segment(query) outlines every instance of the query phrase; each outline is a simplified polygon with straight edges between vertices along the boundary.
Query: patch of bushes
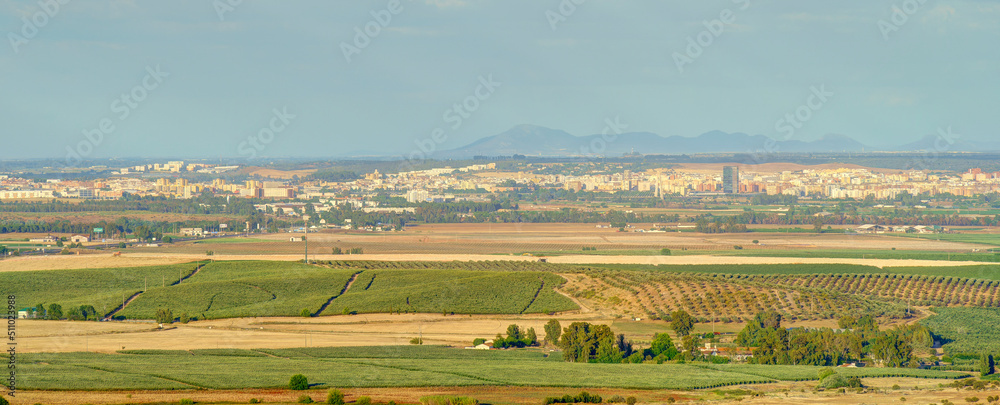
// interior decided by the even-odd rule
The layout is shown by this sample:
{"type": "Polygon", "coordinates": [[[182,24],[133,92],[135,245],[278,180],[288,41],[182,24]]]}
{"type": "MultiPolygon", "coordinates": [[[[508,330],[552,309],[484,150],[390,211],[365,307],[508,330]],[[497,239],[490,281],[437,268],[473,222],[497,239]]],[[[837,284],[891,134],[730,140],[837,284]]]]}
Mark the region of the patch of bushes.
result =
{"type": "Polygon", "coordinates": [[[602,403],[603,399],[598,395],[592,395],[584,391],[574,397],[568,394],[561,397],[549,397],[545,398],[544,403],[545,405],[554,404],[564,404],[587,403],[602,403]]]}
{"type": "Polygon", "coordinates": [[[340,391],[336,389],[330,389],[327,395],[326,404],[339,405],[344,405],[344,394],[340,391]]]}
{"type": "Polygon", "coordinates": [[[468,397],[435,396],[428,396],[420,398],[421,405],[479,405],[479,401],[475,399],[468,397]]]}
{"type": "Polygon", "coordinates": [[[289,383],[289,388],[292,390],[309,390],[309,385],[307,377],[301,374],[297,374],[292,376],[289,383]]]}

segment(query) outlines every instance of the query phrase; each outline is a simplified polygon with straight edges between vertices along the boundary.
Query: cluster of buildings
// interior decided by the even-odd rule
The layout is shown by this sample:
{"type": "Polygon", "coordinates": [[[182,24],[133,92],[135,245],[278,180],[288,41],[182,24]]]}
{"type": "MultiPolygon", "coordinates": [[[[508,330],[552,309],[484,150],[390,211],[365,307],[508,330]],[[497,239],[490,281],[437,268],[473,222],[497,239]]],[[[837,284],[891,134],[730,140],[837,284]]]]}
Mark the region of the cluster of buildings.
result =
{"type": "Polygon", "coordinates": [[[628,191],[652,192],[659,197],[670,195],[757,194],[839,199],[894,198],[904,192],[912,195],[948,193],[965,197],[1000,191],[1000,172],[991,173],[976,169],[960,174],[943,175],[917,171],[876,171],[860,168],[814,169],[778,172],[756,172],[728,165],[720,170],[691,170],[653,169],[642,172],[623,171],[615,173],[549,174],[554,164],[529,164],[517,171],[498,171],[496,163],[472,165],[458,168],[447,167],[387,174],[375,171],[355,180],[331,182],[321,181],[260,181],[230,182],[223,178],[202,182],[194,182],[184,177],[184,173],[221,173],[236,170],[239,166],[217,166],[179,161],[120,168],[108,179],[85,181],[55,179],[36,181],[0,175],[0,200],[21,200],[58,198],[119,199],[123,194],[163,196],[178,198],[191,198],[206,191],[236,197],[283,200],[324,198],[334,205],[350,204],[359,209],[384,209],[365,205],[365,201],[344,200],[344,195],[388,193],[412,203],[423,202],[487,201],[489,193],[507,192],[525,186],[571,190],[614,193],[628,191]]]}

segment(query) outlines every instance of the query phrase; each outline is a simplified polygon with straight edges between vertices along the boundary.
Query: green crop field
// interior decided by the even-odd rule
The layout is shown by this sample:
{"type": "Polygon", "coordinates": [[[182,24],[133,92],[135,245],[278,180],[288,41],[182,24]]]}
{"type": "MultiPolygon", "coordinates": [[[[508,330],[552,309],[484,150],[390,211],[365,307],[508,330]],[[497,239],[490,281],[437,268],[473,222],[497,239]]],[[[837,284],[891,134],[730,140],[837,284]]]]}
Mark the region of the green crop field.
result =
{"type": "Polygon", "coordinates": [[[949,354],[979,354],[986,353],[995,355],[1000,354],[1000,329],[996,326],[1000,324],[1000,309],[994,308],[931,308],[935,315],[921,321],[921,323],[930,329],[943,340],[945,352],[949,354]]]}
{"type": "Polygon", "coordinates": [[[477,313],[502,313],[507,314],[530,313],[542,313],[578,309],[574,302],[552,290],[565,281],[557,275],[543,272],[492,272],[461,270],[402,270],[379,269],[363,271],[354,285],[345,295],[334,300],[328,311],[342,314],[345,310],[367,313],[404,311],[430,313],[451,312],[464,314],[477,313]]]}
{"type": "Polygon", "coordinates": [[[171,288],[165,287],[192,273],[199,263],[173,265],[104,269],[57,270],[0,273],[0,295],[16,295],[19,307],[32,307],[39,304],[60,304],[65,312],[68,308],[83,305],[93,305],[101,314],[105,314],[122,304],[123,297],[128,297],[147,288],[151,291],[171,288]]]}
{"type": "Polygon", "coordinates": [[[176,315],[187,312],[189,316],[206,319],[252,316],[297,316],[304,308],[314,313],[332,297],[339,295],[355,271],[332,269],[293,262],[238,262],[216,262],[207,265],[195,275],[178,285],[166,288],[154,289],[142,294],[118,314],[131,319],[145,319],[154,318],[158,308],[168,308],[176,315]]]}
{"type": "MultiPolygon", "coordinates": [[[[302,373],[319,388],[473,386],[513,386],[651,389],[695,389],[783,381],[817,380],[820,367],[739,365],[715,366],[702,363],[680,364],[583,364],[557,361],[561,353],[551,353],[549,357],[537,350],[477,351],[436,347],[408,347],[389,346],[362,348],[310,348],[250,351],[232,350],[180,352],[174,351],[109,354],[83,353],[48,354],[25,354],[20,357],[18,382],[21,389],[73,389],[106,390],[205,388],[218,389],[269,388],[286,387],[290,375],[302,373]],[[257,352],[266,352],[277,357],[257,357],[257,352]]],[[[899,376],[948,379],[966,377],[967,373],[909,369],[854,369],[841,372],[862,377],[899,376]]]]}
{"type": "Polygon", "coordinates": [[[22,306],[57,303],[66,308],[82,305],[94,305],[103,315],[121,305],[124,298],[139,294],[114,316],[130,319],[153,319],[159,309],[170,309],[176,318],[184,313],[193,318],[209,319],[255,316],[299,316],[305,308],[312,314],[339,314],[352,311],[358,312],[501,313],[505,314],[544,313],[578,309],[572,301],[553,290],[566,280],[549,271],[521,271],[522,267],[496,266],[499,271],[484,271],[493,267],[492,263],[463,264],[464,270],[448,270],[452,263],[435,263],[436,268],[394,269],[385,263],[363,262],[348,266],[308,265],[296,262],[226,261],[219,262],[118,269],[12,272],[0,274],[4,294],[15,294],[22,306]],[[339,296],[355,273],[358,279],[345,295],[339,296]],[[199,264],[205,264],[197,273],[192,274],[199,264]],[[172,285],[183,277],[188,277],[178,284],[172,285]]]}

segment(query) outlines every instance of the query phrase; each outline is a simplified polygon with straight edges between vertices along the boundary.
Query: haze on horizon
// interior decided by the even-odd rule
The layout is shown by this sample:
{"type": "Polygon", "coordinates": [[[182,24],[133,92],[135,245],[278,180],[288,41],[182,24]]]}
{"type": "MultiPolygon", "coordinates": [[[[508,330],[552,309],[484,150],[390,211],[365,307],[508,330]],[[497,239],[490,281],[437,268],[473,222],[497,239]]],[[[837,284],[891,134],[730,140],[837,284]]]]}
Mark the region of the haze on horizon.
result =
{"type": "Polygon", "coordinates": [[[438,138],[438,150],[456,148],[522,124],[542,125],[580,136],[601,133],[607,120],[618,117],[631,131],[690,137],[716,130],[808,141],[830,134],[846,135],[871,146],[904,145],[949,126],[968,139],[996,140],[1000,123],[997,94],[1000,89],[1000,53],[993,52],[1000,37],[1000,2],[992,0],[789,2],[757,0],[668,1],[554,0],[385,0],[344,2],[223,0],[201,1],[112,0],[96,2],[61,0],[0,0],[0,27],[6,40],[0,51],[0,137],[0,159],[61,158],[84,141],[93,145],[87,157],[246,157],[247,139],[270,127],[274,138],[255,149],[258,157],[324,157],[354,154],[398,156],[413,150],[416,141],[438,138]],[[780,119],[808,107],[808,117],[789,135],[780,119]],[[83,133],[102,130],[96,143],[83,133]]]}

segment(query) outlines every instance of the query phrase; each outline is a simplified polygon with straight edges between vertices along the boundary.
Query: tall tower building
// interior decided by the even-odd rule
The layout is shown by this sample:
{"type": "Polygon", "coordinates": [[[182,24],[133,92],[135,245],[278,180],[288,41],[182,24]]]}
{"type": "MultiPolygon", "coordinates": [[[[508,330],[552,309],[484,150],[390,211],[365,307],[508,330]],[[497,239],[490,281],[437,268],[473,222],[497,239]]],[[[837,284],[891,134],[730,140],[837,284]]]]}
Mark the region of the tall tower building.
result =
{"type": "Polygon", "coordinates": [[[740,192],[739,168],[735,166],[725,166],[723,169],[723,177],[722,175],[723,189],[724,193],[729,194],[736,194],[740,192]]]}

